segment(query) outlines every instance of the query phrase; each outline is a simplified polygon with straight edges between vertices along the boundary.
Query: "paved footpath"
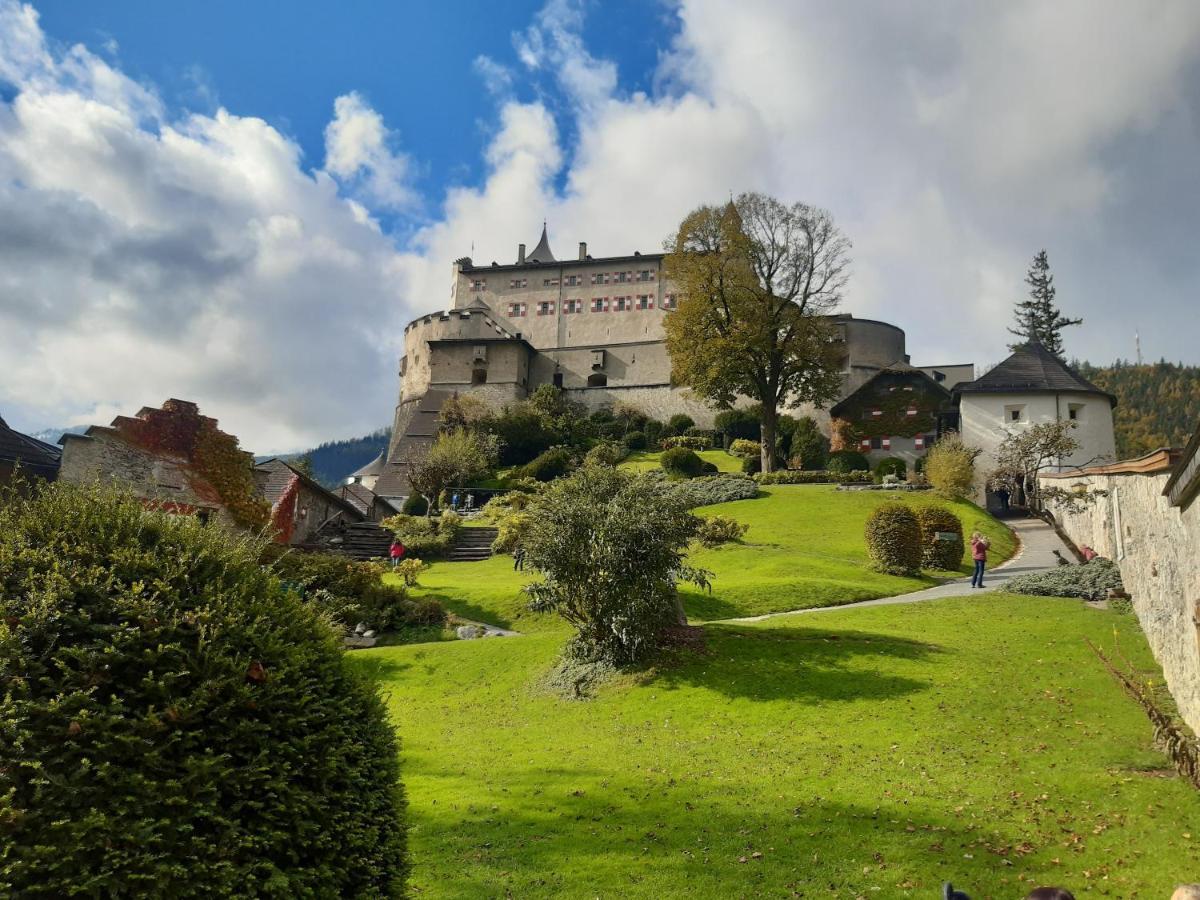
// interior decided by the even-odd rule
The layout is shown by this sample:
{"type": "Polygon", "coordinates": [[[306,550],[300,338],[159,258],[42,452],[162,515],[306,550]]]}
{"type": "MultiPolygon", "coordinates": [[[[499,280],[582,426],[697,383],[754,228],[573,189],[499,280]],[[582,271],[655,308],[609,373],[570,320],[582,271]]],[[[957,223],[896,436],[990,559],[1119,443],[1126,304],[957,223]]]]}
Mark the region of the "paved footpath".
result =
{"type": "MultiPolygon", "coordinates": [[[[1059,563],[1053,552],[1057,551],[1070,563],[1076,559],[1052,527],[1040,519],[1026,518],[1005,521],[1019,537],[1020,547],[1018,554],[1010,560],[985,574],[985,591],[992,591],[1003,588],[1004,583],[1010,578],[1057,567],[1059,563]]],[[[724,622],[748,622],[761,621],[779,616],[916,602],[946,597],[969,595],[975,591],[970,586],[970,577],[965,576],[931,588],[894,596],[834,606],[812,608],[750,617],[718,620],[724,622]]]]}

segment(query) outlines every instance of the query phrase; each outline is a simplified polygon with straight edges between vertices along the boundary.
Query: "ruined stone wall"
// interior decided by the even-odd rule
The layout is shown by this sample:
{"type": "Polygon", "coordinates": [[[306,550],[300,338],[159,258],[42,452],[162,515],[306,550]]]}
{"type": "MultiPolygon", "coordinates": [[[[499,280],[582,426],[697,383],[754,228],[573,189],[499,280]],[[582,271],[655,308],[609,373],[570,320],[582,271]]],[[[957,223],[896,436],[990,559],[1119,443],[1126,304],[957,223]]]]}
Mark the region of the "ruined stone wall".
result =
{"type": "Polygon", "coordinates": [[[1200,731],[1200,554],[1200,502],[1182,512],[1161,495],[1170,473],[1165,471],[1153,474],[1116,474],[1044,479],[1042,484],[1068,489],[1077,484],[1110,492],[1082,513],[1072,515],[1059,512],[1056,517],[1065,532],[1077,546],[1086,545],[1118,563],[1126,590],[1132,595],[1134,609],[1184,719],[1193,730],[1200,731]]]}

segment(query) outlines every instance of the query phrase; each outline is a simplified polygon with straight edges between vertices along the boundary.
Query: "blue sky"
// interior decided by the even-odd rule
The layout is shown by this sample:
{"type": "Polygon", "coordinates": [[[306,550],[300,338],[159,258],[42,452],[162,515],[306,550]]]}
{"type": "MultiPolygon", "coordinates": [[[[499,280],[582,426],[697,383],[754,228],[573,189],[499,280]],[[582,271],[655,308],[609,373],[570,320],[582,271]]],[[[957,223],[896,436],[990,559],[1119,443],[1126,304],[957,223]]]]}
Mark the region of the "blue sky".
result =
{"type": "Polygon", "coordinates": [[[476,260],[511,260],[547,219],[559,253],[584,240],[596,256],[657,249],[688,210],[748,189],[827,208],[853,243],[853,269],[841,309],[904,327],[914,363],[994,363],[1006,356],[1007,328],[1031,257],[1046,248],[1064,311],[1086,322],[1066,335],[1067,354],[1099,363],[1132,356],[1135,331],[1148,357],[1196,362],[1200,172],[1200,6],[1190,0],[1012,0],[1005,2],[778,0],[659,0],[616,4],[568,0],[499,4],[69,3],[0,1],[0,416],[24,430],[99,422],[173,396],[195,400],[258,453],[283,451],[372,431],[392,418],[403,327],[411,318],[446,306],[450,261],[473,250],[476,260]]]}

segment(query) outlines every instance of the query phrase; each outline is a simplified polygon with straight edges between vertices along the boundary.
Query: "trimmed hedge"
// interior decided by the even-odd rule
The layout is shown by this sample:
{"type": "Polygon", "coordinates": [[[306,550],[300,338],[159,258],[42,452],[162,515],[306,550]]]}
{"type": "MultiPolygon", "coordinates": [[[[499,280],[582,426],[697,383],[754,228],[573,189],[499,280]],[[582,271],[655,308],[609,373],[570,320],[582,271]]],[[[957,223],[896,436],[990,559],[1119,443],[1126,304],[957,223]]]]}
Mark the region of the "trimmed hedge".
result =
{"type": "Polygon", "coordinates": [[[919,574],[922,558],[920,530],[917,518],[912,508],[902,503],[888,502],[877,507],[867,519],[865,535],[869,555],[876,570],[889,574],[910,576],[919,574]]]}
{"type": "Polygon", "coordinates": [[[1105,598],[1109,590],[1124,590],[1119,569],[1115,563],[1107,558],[1098,557],[1084,564],[1061,566],[1047,571],[1020,576],[1011,579],[1004,584],[1004,591],[1016,593],[1047,596],[1072,597],[1090,600],[1097,600],[1105,598]]]}
{"type": "Polygon", "coordinates": [[[920,540],[922,551],[922,565],[927,568],[956,571],[961,564],[964,550],[963,528],[960,520],[946,507],[931,505],[917,508],[916,514],[920,530],[920,540]],[[937,540],[937,533],[953,533],[956,537],[952,540],[937,540]]]}
{"type": "Polygon", "coordinates": [[[396,740],[371,681],[347,666],[339,638],[315,609],[281,588],[277,577],[259,564],[265,543],[186,517],[147,512],[138,500],[98,487],[56,483],[26,501],[6,495],[0,506],[0,714],[0,812],[5,846],[0,858],[0,894],[7,896],[381,897],[402,895],[408,866],[396,740]]]}
{"type": "Polygon", "coordinates": [[[413,493],[408,496],[403,503],[401,512],[406,515],[417,516],[425,516],[428,512],[428,500],[422,495],[418,493],[413,493]]]}
{"type": "Polygon", "coordinates": [[[761,456],[761,443],[758,441],[739,438],[732,441],[728,451],[731,455],[748,458],[761,456]]]}
{"type": "Polygon", "coordinates": [[[709,477],[703,477],[671,483],[667,488],[671,495],[688,508],[756,498],[759,492],[757,482],[744,476],[729,474],[720,474],[709,477]]]}
{"type": "Polygon", "coordinates": [[[839,450],[829,454],[826,466],[827,471],[839,473],[847,473],[853,471],[870,471],[870,465],[866,456],[858,451],[846,450],[839,450]]]}
{"type": "Polygon", "coordinates": [[[703,461],[693,450],[683,447],[674,447],[663,452],[660,457],[660,466],[669,476],[677,478],[692,478],[700,475],[703,469],[703,461]]]}
{"type": "Polygon", "coordinates": [[[742,459],[740,467],[742,473],[749,475],[753,475],[761,473],[762,469],[762,462],[760,457],[755,456],[753,457],[747,457],[742,459]]]}
{"type": "Polygon", "coordinates": [[[873,478],[869,472],[859,471],[840,473],[821,470],[795,470],[789,469],[766,473],[755,474],[754,478],[758,483],[767,485],[776,484],[868,484],[873,482],[873,478]]]}
{"type": "Polygon", "coordinates": [[[675,414],[670,417],[666,424],[666,431],[671,435],[682,435],[689,429],[695,426],[694,420],[689,416],[685,414],[675,414]]]}
{"type": "Polygon", "coordinates": [[[705,450],[713,448],[713,442],[711,438],[706,436],[688,435],[680,435],[664,438],[661,442],[662,449],[666,450],[680,447],[695,450],[705,450]]]}

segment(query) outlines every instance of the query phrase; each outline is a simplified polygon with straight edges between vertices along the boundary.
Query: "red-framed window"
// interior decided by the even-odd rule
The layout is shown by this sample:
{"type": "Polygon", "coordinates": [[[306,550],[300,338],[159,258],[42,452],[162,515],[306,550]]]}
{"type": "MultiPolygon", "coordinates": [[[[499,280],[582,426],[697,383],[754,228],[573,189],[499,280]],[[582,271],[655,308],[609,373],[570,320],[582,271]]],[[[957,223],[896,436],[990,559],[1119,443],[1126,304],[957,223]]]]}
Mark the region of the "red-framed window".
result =
{"type": "Polygon", "coordinates": [[[890,450],[891,444],[890,437],[882,437],[881,441],[882,449],[885,450],[890,450]]]}
{"type": "Polygon", "coordinates": [[[868,438],[864,438],[860,440],[860,449],[864,451],[869,451],[871,448],[871,440],[868,438]]]}
{"type": "Polygon", "coordinates": [[[593,313],[607,312],[609,307],[609,302],[608,298],[592,298],[590,308],[593,313]]]}
{"type": "Polygon", "coordinates": [[[612,279],[614,283],[628,283],[633,281],[633,274],[630,270],[625,272],[619,272],[613,273],[612,279]]]}
{"type": "Polygon", "coordinates": [[[923,435],[917,435],[914,439],[914,448],[920,450],[925,448],[925,440],[923,435]]]}
{"type": "Polygon", "coordinates": [[[582,275],[575,274],[565,276],[563,282],[565,286],[581,286],[583,283],[583,279],[582,275]]]}
{"type": "Polygon", "coordinates": [[[637,309],[642,310],[652,309],[654,306],[654,301],[651,295],[642,294],[637,296],[636,304],[635,305],[637,309]]]}
{"type": "Polygon", "coordinates": [[[640,270],[637,274],[637,281],[646,282],[654,280],[654,274],[653,270],[640,270]]]}
{"type": "Polygon", "coordinates": [[[471,281],[471,290],[474,292],[479,292],[487,289],[487,279],[476,279],[471,281]]]}
{"type": "Polygon", "coordinates": [[[510,279],[509,284],[509,289],[519,289],[526,288],[528,284],[527,278],[519,278],[517,279],[510,279]]]}
{"type": "Polygon", "coordinates": [[[918,411],[916,407],[911,406],[906,409],[906,415],[911,417],[917,415],[918,411]]]}
{"type": "Polygon", "coordinates": [[[601,285],[610,283],[610,273],[593,273],[591,276],[591,284],[596,285],[601,285]]]}
{"type": "Polygon", "coordinates": [[[621,296],[613,298],[612,311],[619,312],[632,310],[633,306],[633,298],[629,296],[621,296]]]}
{"type": "Polygon", "coordinates": [[[662,308],[666,310],[673,310],[677,308],[677,298],[675,294],[667,294],[664,298],[662,304],[662,308]]]}
{"type": "Polygon", "coordinates": [[[525,317],[527,313],[527,304],[523,302],[508,303],[508,316],[513,318],[518,317],[525,317]]]}
{"type": "Polygon", "coordinates": [[[537,305],[537,316],[555,315],[555,301],[551,300],[546,300],[544,301],[539,301],[537,305]]]}
{"type": "Polygon", "coordinates": [[[568,299],[564,301],[563,312],[565,314],[575,314],[583,312],[583,299],[573,298],[575,299],[568,299]]]}

